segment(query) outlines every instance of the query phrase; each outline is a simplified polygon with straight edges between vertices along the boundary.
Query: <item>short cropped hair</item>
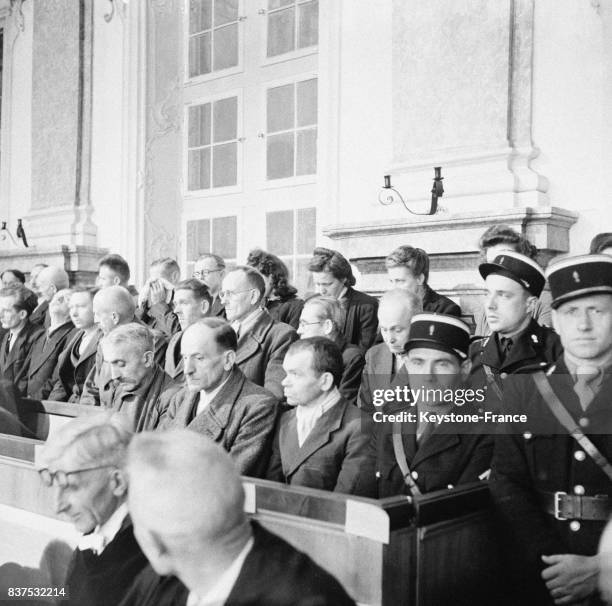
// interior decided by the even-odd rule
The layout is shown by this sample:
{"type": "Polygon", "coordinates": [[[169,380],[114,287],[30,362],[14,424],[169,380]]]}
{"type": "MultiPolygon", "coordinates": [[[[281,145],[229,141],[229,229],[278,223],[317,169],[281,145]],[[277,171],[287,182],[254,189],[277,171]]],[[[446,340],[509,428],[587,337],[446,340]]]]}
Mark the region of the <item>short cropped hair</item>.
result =
{"type": "Polygon", "coordinates": [[[190,290],[196,300],[206,300],[210,304],[212,304],[212,298],[207,286],[199,280],[192,278],[181,281],[174,287],[175,292],[179,290],[190,290]]]}
{"type": "Polygon", "coordinates": [[[139,352],[144,353],[148,351],[153,351],[154,347],[154,336],[152,332],[148,327],[138,323],[134,322],[118,326],[102,339],[102,344],[118,345],[121,344],[130,344],[139,352]]]}
{"type": "Polygon", "coordinates": [[[5,273],[12,273],[17,279],[21,284],[25,284],[26,280],[25,274],[19,270],[17,269],[8,269],[3,271],[0,275],[0,280],[1,280],[5,273]]]}
{"type": "Polygon", "coordinates": [[[343,372],[343,362],[342,355],[338,346],[331,340],[325,337],[316,336],[298,340],[292,343],[288,350],[286,355],[293,355],[302,351],[310,351],[312,354],[312,368],[319,376],[323,373],[328,372],[333,376],[333,386],[339,387],[343,372]]]}
{"type": "Polygon", "coordinates": [[[479,247],[482,252],[489,248],[500,244],[509,245],[517,252],[533,259],[537,256],[538,250],[527,238],[507,225],[501,224],[496,224],[489,227],[481,236],[479,242],[479,247]]]}
{"type": "Polygon", "coordinates": [[[150,265],[152,267],[161,266],[162,270],[164,274],[180,273],[180,268],[177,261],[169,257],[165,257],[153,261],[150,265]]]}
{"type": "Polygon", "coordinates": [[[414,247],[407,245],[403,245],[392,251],[385,259],[385,264],[386,268],[405,267],[411,271],[415,278],[422,274],[424,277],[424,283],[427,284],[429,275],[429,256],[423,249],[414,247]]]}
{"type": "Polygon", "coordinates": [[[101,259],[98,264],[98,268],[105,266],[109,267],[114,272],[118,275],[123,283],[127,283],[130,278],[130,270],[129,265],[125,259],[121,255],[115,254],[108,254],[101,259]]]}
{"type": "Polygon", "coordinates": [[[413,315],[423,311],[423,299],[419,294],[406,289],[394,288],[383,293],[379,301],[379,309],[389,303],[396,302],[410,309],[413,315]]]}
{"type": "Polygon", "coordinates": [[[285,298],[293,296],[297,293],[297,289],[289,283],[289,271],[286,265],[280,258],[273,254],[258,248],[251,250],[246,261],[247,265],[255,268],[263,275],[270,278],[272,287],[272,293],[279,298],[285,298]]]}
{"type": "Polygon", "coordinates": [[[339,333],[341,330],[345,320],[346,314],[341,303],[337,298],[316,294],[309,297],[305,300],[304,306],[309,305],[316,306],[318,309],[317,316],[321,321],[325,320],[329,320],[333,323],[335,333],[339,333]]]}
{"type": "Polygon", "coordinates": [[[207,327],[213,331],[213,337],[215,342],[219,349],[237,351],[237,337],[236,333],[229,322],[223,318],[217,317],[209,317],[198,320],[186,330],[190,330],[193,326],[203,326],[207,327]]]}
{"type": "Polygon", "coordinates": [[[256,290],[260,293],[260,299],[264,296],[266,288],[265,281],[261,273],[257,270],[252,267],[245,265],[240,265],[235,267],[232,271],[239,271],[243,272],[248,283],[250,287],[256,290]]]}
{"type": "Polygon", "coordinates": [[[311,272],[329,272],[337,279],[344,282],[348,286],[354,286],[356,282],[350,263],[342,254],[334,250],[322,247],[318,247],[313,250],[313,256],[309,262],[308,269],[311,272]]]}
{"type": "Polygon", "coordinates": [[[37,296],[28,288],[20,284],[13,284],[6,287],[0,288],[0,297],[12,297],[14,301],[13,305],[17,311],[24,310],[27,312],[27,316],[29,317],[38,304],[37,296]]]}
{"type": "Polygon", "coordinates": [[[92,301],[96,294],[100,291],[100,287],[90,287],[80,286],[76,286],[71,289],[72,290],[72,294],[83,293],[83,292],[89,294],[92,301]]]}
{"type": "Polygon", "coordinates": [[[200,255],[196,261],[196,263],[207,258],[211,258],[215,261],[217,269],[225,269],[226,266],[225,261],[221,256],[213,253],[205,253],[200,255]]]}
{"type": "Polygon", "coordinates": [[[596,234],[590,243],[590,247],[589,254],[598,254],[603,250],[607,248],[612,248],[612,233],[608,232],[596,234]]]}

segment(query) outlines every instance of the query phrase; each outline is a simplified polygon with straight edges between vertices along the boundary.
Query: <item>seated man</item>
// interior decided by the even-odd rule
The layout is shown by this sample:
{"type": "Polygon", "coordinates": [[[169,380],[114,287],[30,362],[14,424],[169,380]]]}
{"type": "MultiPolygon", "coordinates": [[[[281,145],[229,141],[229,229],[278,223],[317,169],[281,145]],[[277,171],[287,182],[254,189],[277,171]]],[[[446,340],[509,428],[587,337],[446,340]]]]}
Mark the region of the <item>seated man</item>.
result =
{"type": "Polygon", "coordinates": [[[375,345],[366,352],[364,369],[358,399],[358,406],[367,412],[373,412],[375,408],[373,401],[373,394],[375,390],[390,389],[408,384],[408,378],[404,363],[404,346],[408,339],[411,319],[414,314],[421,311],[421,298],[412,291],[400,289],[394,289],[383,294],[380,301],[378,311],[378,319],[384,343],[375,345]]]}
{"type": "Polygon", "coordinates": [[[212,301],[211,297],[205,284],[199,280],[192,278],[181,282],[177,284],[174,291],[173,308],[180,325],[180,332],[175,333],[170,340],[166,351],[164,369],[177,383],[184,380],[184,371],[181,353],[181,341],[183,333],[188,327],[197,321],[209,315],[210,306],[212,301]]]}
{"type": "Polygon", "coordinates": [[[371,439],[372,420],[370,416],[351,405],[339,394],[338,387],[342,373],[342,358],[338,347],[329,339],[322,337],[310,337],[292,344],[285,358],[284,365],[286,376],[283,382],[287,403],[294,407],[282,415],[276,431],[272,455],[267,474],[268,479],[289,484],[364,496],[375,496],[374,472],[368,464],[368,449],[371,439]]]}
{"type": "Polygon", "coordinates": [[[258,270],[245,266],[239,266],[234,270],[228,273],[223,280],[222,300],[225,306],[226,316],[238,336],[238,348],[236,354],[236,364],[248,379],[268,390],[280,400],[282,396],[281,382],[284,377],[282,362],[289,345],[299,337],[289,325],[273,320],[267,311],[260,308],[265,292],[265,282],[258,270]]]}
{"type": "Polygon", "coordinates": [[[72,293],[71,289],[62,289],[55,294],[49,305],[50,325],[48,329],[40,333],[32,348],[31,359],[28,375],[27,393],[30,398],[41,400],[48,399],[53,387],[53,374],[60,355],[77,330],[70,318],[69,303],[72,293]]]}
{"type": "Polygon", "coordinates": [[[237,341],[235,332],[224,319],[209,317],[194,323],[185,330],[181,342],[181,347],[186,385],[174,395],[161,397],[158,406],[161,428],[185,427],[206,435],[222,445],[230,454],[241,474],[259,477],[264,472],[269,456],[270,443],[276,416],[276,400],[269,392],[248,380],[236,364],[237,341]]]}
{"type": "Polygon", "coordinates": [[[101,413],[75,418],[58,429],[46,442],[36,461],[41,479],[45,486],[54,488],[57,513],[67,517],[83,535],[72,557],[65,583],[69,597],[65,606],[106,606],[119,603],[137,575],[146,565],[147,561],[135,540],[126,502],[127,485],[124,470],[125,458],[131,435],[118,416],[101,413]]]}
{"type": "Polygon", "coordinates": [[[387,256],[385,263],[391,287],[409,290],[422,297],[422,307],[424,312],[441,313],[456,316],[461,316],[461,308],[450,299],[434,291],[428,284],[429,272],[429,257],[424,250],[410,246],[400,246],[387,256]]]}
{"type": "Polygon", "coordinates": [[[94,321],[93,300],[97,289],[74,288],[69,303],[70,317],[77,331],[60,354],[52,377],[53,387],[47,399],[57,401],[79,402],[87,376],[95,364],[97,348],[101,333],[94,321]]]}
{"type": "Polygon", "coordinates": [[[244,512],[245,496],[239,476],[227,454],[213,442],[191,432],[176,430],[166,433],[142,433],[134,439],[129,451],[128,471],[130,480],[129,506],[134,522],[136,535],[157,575],[149,568],[142,573],[122,606],[183,606],[195,604],[242,606],[347,606],[355,604],[339,583],[306,555],[255,522],[249,522],[244,512]]]}
{"type": "Polygon", "coordinates": [[[130,323],[116,328],[103,338],[100,343],[105,363],[109,368],[111,381],[104,386],[100,395],[101,405],[123,414],[129,417],[133,431],[139,431],[156,428],[159,419],[156,404],[161,395],[166,392],[170,396],[180,388],[167,373],[154,361],[153,342],[153,335],[150,329],[140,324],[130,323]]]}
{"type": "Polygon", "coordinates": [[[152,262],[149,271],[149,277],[140,293],[137,317],[145,324],[164,333],[169,338],[180,330],[180,326],[172,306],[174,288],[180,277],[180,269],[176,260],[166,257],[152,262]]]}
{"type": "Polygon", "coordinates": [[[346,339],[341,331],[344,321],[344,312],[337,298],[315,295],[306,300],[299,319],[298,333],[302,339],[317,336],[327,337],[336,343],[341,352],[343,360],[343,372],[339,387],[340,394],[351,404],[356,404],[362,373],[365,363],[364,351],[358,346],[347,343],[346,339]]]}
{"type": "Polygon", "coordinates": [[[38,303],[31,315],[30,322],[42,328],[48,328],[50,323],[50,318],[48,308],[50,302],[58,291],[69,288],[69,277],[66,271],[62,268],[51,266],[45,266],[38,274],[35,279],[35,292],[38,298],[38,303]]]}
{"type": "Polygon", "coordinates": [[[558,335],[550,328],[540,325],[533,319],[533,310],[545,284],[545,276],[540,266],[528,257],[511,251],[499,253],[492,263],[483,263],[478,268],[485,281],[485,309],[488,323],[493,331],[490,336],[475,341],[471,344],[469,354],[472,364],[470,379],[472,387],[487,389],[486,407],[491,410],[498,409],[501,405],[504,380],[509,376],[535,366],[546,366],[554,361],[561,354],[562,349],[558,335]]]}
{"type": "Polygon", "coordinates": [[[116,254],[107,254],[98,262],[98,276],[96,285],[100,288],[105,288],[111,286],[121,286],[128,290],[136,302],[138,293],[134,286],[129,284],[130,276],[130,270],[129,265],[125,259],[120,255],[116,254]]]}
{"type": "Polygon", "coordinates": [[[455,485],[477,481],[487,477],[493,450],[491,431],[482,423],[459,421],[440,422],[428,415],[461,414],[478,414],[475,404],[479,395],[467,395],[465,381],[469,371],[468,349],[470,336],[468,326],[456,317],[440,314],[418,314],[412,317],[409,338],[405,347],[407,353],[405,361],[412,394],[418,394],[410,399],[395,403],[393,412],[406,411],[415,415],[405,423],[384,421],[380,414],[373,417],[376,424],[376,475],[379,480],[378,498],[402,494],[415,494],[450,488],[455,485]]]}
{"type": "Polygon", "coordinates": [[[28,319],[36,305],[36,296],[27,287],[15,285],[0,289],[0,318],[2,325],[6,332],[0,344],[0,377],[14,384],[19,396],[25,396],[27,389],[27,379],[31,357],[31,350],[35,341],[42,330],[40,326],[32,324],[28,319]]]}
{"type": "Polygon", "coordinates": [[[211,305],[208,312],[208,316],[217,317],[225,317],[225,309],[221,299],[220,293],[222,289],[222,282],[225,276],[226,267],[225,260],[220,256],[213,253],[206,253],[201,255],[194,265],[192,277],[202,282],[207,288],[212,300],[211,305]]]}

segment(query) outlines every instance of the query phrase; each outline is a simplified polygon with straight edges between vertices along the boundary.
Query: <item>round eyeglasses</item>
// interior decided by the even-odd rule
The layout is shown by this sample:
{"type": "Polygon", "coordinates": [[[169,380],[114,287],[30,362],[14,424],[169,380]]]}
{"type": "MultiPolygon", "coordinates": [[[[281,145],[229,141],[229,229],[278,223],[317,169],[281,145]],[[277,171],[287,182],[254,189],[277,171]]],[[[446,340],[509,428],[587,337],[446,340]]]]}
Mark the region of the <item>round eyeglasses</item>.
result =
{"type": "Polygon", "coordinates": [[[57,470],[59,471],[52,472],[47,468],[42,468],[38,470],[39,476],[44,485],[48,487],[52,487],[54,480],[58,487],[65,488],[69,485],[69,476],[89,471],[106,468],[115,468],[116,466],[112,464],[106,464],[97,466],[75,470],[69,471],[57,470]]]}

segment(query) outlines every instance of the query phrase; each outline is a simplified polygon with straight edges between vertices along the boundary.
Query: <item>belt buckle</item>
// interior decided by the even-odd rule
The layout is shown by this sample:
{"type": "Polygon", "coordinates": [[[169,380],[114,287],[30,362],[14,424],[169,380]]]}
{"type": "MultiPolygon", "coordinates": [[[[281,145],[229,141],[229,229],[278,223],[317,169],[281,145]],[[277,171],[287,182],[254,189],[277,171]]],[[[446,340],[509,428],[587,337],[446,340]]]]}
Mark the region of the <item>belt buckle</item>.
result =
{"type": "Polygon", "coordinates": [[[569,519],[561,515],[561,501],[562,497],[567,496],[567,493],[562,491],[558,491],[554,493],[554,518],[561,521],[569,519]]]}

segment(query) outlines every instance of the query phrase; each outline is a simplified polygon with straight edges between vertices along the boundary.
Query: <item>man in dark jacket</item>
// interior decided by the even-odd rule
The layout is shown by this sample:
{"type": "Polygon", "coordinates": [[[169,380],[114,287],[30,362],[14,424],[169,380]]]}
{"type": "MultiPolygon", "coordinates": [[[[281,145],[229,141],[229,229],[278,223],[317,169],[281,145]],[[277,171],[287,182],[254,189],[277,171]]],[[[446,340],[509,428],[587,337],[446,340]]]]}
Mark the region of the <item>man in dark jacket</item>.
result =
{"type": "Polygon", "coordinates": [[[170,432],[142,434],[135,438],[129,454],[128,472],[130,480],[129,507],[134,520],[136,533],[155,572],[164,576],[156,577],[150,569],[137,580],[138,585],[120,606],[168,605],[179,606],[202,603],[249,606],[273,605],[278,606],[349,606],[355,604],[338,581],[312,561],[309,557],[254,522],[248,522],[244,512],[244,493],[240,479],[227,454],[218,446],[193,432],[175,430],[170,432]]]}
{"type": "Polygon", "coordinates": [[[40,477],[45,486],[54,489],[57,512],[70,520],[82,535],[72,557],[65,582],[68,598],[65,606],[106,606],[120,603],[138,573],[146,566],[147,562],[135,539],[126,501],[127,483],[123,468],[131,433],[117,416],[101,413],[79,417],[62,426],[49,437],[37,460],[40,477]]]}
{"type": "Polygon", "coordinates": [[[507,423],[496,440],[491,477],[491,491],[509,542],[505,549],[518,577],[514,579],[513,588],[517,593],[512,603],[543,606],[549,604],[601,604],[596,593],[599,564],[596,553],[601,534],[612,511],[612,411],[610,407],[610,394],[612,390],[612,257],[605,255],[586,255],[562,259],[548,267],[547,274],[553,299],[553,324],[559,333],[564,352],[549,369],[535,370],[531,375],[513,376],[504,390],[504,411],[525,416],[527,420],[507,423]]]}

